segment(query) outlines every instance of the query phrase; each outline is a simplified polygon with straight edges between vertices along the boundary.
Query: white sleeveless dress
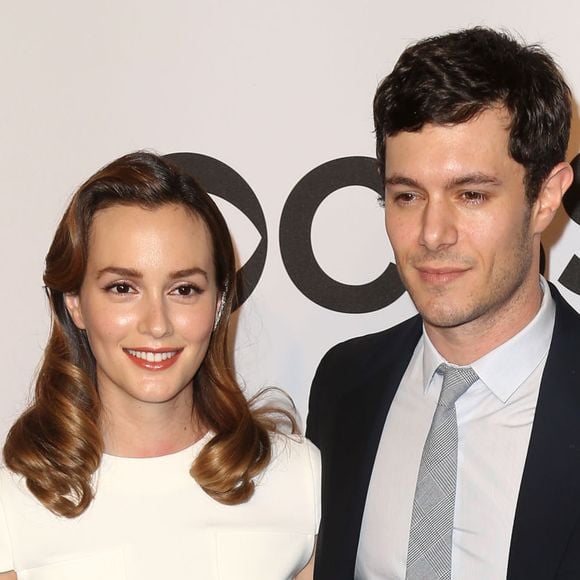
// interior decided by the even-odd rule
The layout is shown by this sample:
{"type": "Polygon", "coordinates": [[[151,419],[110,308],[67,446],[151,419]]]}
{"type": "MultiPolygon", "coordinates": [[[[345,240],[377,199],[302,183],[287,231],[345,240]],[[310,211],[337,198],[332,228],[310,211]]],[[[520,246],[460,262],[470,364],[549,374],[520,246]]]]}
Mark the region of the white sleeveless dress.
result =
{"type": "Polygon", "coordinates": [[[0,469],[0,572],[15,570],[19,580],[290,580],[308,561],[312,553],[320,516],[320,460],[318,450],[308,441],[282,436],[273,436],[273,461],[257,482],[255,494],[248,502],[235,506],[222,505],[209,497],[188,474],[191,463],[208,439],[208,435],[188,449],[166,456],[142,459],[121,458],[105,455],[98,473],[96,497],[86,512],[74,519],[57,517],[36,500],[28,490],[23,479],[4,468],[0,469]]]}

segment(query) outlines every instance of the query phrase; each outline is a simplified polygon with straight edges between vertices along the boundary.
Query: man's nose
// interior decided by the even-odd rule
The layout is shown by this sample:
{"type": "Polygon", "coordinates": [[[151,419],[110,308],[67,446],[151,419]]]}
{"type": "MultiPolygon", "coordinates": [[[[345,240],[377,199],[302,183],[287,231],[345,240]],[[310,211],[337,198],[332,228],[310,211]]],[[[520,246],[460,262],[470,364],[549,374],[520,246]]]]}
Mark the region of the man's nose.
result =
{"type": "Polygon", "coordinates": [[[420,244],[430,251],[437,251],[457,243],[457,230],[456,217],[453,209],[445,199],[430,199],[425,206],[422,217],[420,237],[420,244]]]}

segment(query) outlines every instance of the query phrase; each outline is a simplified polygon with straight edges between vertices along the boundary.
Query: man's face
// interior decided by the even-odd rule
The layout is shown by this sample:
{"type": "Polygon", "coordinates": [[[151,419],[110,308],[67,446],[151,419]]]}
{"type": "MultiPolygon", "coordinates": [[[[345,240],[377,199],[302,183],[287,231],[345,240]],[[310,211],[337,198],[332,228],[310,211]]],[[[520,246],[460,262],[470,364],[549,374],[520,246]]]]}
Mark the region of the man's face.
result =
{"type": "Polygon", "coordinates": [[[525,302],[538,287],[539,233],[534,206],[530,207],[525,195],[523,167],[508,155],[508,136],[509,116],[502,108],[486,110],[470,121],[456,125],[426,125],[420,132],[403,132],[386,140],[386,226],[401,277],[427,327],[450,328],[476,322],[492,326],[504,317],[517,319],[518,311],[526,312],[525,302]]]}

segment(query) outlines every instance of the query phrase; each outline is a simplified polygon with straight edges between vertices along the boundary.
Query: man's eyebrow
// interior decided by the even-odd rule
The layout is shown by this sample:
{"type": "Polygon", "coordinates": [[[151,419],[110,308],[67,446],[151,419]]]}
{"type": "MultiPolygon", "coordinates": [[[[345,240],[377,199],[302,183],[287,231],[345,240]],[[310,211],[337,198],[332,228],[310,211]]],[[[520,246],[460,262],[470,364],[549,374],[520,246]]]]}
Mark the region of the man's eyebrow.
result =
{"type": "Polygon", "coordinates": [[[421,188],[421,185],[415,180],[409,177],[404,176],[399,174],[393,174],[385,179],[385,185],[391,185],[389,186],[400,185],[416,188],[421,188]]]}
{"type": "MultiPolygon", "coordinates": [[[[108,273],[117,275],[123,277],[137,279],[142,279],[143,275],[140,271],[130,268],[111,266],[98,270],[97,279],[108,273]]],[[[208,279],[209,279],[207,272],[203,269],[199,267],[193,267],[188,269],[178,270],[170,273],[168,278],[173,279],[184,278],[198,274],[199,274],[208,279]]]]}
{"type": "Polygon", "coordinates": [[[451,179],[447,183],[447,188],[451,189],[453,187],[469,185],[494,185],[498,186],[502,184],[501,180],[494,176],[480,172],[474,172],[451,179]]]}
{"type": "MultiPolygon", "coordinates": [[[[455,187],[469,185],[494,185],[498,186],[502,184],[501,180],[494,176],[481,172],[474,172],[454,177],[447,181],[446,186],[447,189],[451,189],[455,187]]],[[[422,188],[421,183],[412,178],[398,174],[393,174],[385,179],[385,185],[395,186],[397,185],[415,188],[422,188]]]]}

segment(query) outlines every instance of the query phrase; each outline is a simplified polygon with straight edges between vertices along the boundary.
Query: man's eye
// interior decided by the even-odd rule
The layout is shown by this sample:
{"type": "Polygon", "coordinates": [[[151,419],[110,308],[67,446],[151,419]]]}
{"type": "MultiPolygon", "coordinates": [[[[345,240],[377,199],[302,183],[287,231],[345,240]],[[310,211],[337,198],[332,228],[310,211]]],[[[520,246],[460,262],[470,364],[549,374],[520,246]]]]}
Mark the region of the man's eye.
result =
{"type": "Polygon", "coordinates": [[[486,197],[482,192],[474,191],[467,191],[462,194],[464,199],[468,202],[473,203],[480,203],[484,201],[485,201],[486,197]]]}
{"type": "Polygon", "coordinates": [[[403,192],[395,195],[395,201],[398,203],[407,204],[412,202],[415,200],[416,196],[414,193],[410,192],[403,192]]]}

